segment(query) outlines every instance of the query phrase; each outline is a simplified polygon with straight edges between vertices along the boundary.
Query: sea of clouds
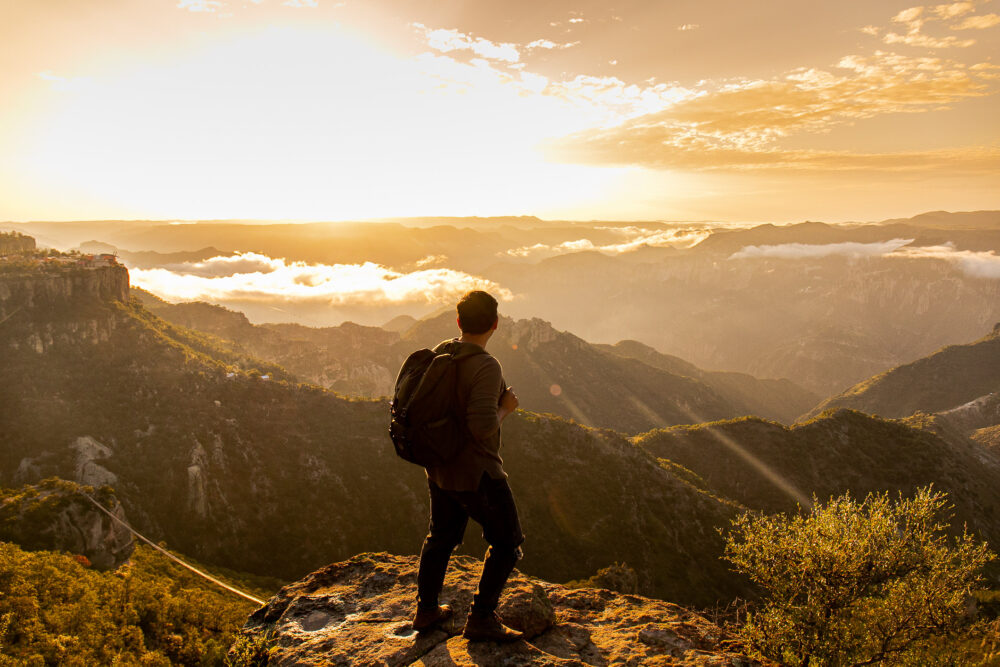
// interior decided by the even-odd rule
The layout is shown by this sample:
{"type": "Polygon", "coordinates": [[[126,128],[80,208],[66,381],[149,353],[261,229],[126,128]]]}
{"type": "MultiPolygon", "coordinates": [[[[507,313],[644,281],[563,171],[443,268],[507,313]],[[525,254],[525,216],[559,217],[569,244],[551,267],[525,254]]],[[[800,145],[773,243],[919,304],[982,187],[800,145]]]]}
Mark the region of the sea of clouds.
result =
{"type": "Polygon", "coordinates": [[[472,289],[485,289],[505,301],[513,297],[509,291],[491,281],[448,268],[420,268],[409,272],[399,271],[371,262],[356,264],[314,264],[277,258],[254,252],[238,252],[229,256],[217,256],[202,261],[179,263],[151,269],[130,268],[131,283],[170,301],[276,302],[323,303],[338,306],[346,305],[429,304],[454,302],[458,296],[472,289]]]}

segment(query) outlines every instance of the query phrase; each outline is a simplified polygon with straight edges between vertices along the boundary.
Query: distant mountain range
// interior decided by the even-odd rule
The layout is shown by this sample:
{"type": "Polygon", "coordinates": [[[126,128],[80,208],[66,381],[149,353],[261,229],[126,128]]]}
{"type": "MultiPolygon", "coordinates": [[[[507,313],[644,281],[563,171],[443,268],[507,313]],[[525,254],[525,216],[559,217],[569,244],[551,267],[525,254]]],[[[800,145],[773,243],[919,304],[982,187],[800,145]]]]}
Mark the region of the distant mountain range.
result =
{"type": "MultiPolygon", "coordinates": [[[[687,424],[753,414],[788,423],[817,403],[819,397],[787,380],[761,380],[745,374],[706,371],[631,340],[613,346],[593,345],[569,333],[558,331],[542,319],[516,320],[504,317],[488,348],[502,364],[507,382],[516,389],[525,408],[569,418],[587,426],[599,426],[630,434],[676,424],[687,424]]],[[[337,327],[315,328],[292,324],[253,325],[243,314],[205,303],[170,304],[140,290],[134,290],[151,311],[171,322],[223,338],[242,352],[283,366],[298,377],[345,394],[391,396],[398,367],[409,353],[421,347],[431,347],[458,334],[454,312],[398,325],[398,331],[346,323],[337,327]]]]}
{"type": "MultiPolygon", "coordinates": [[[[153,221],[39,222],[5,226],[38,233],[40,241],[99,250],[116,249],[124,262],[135,268],[160,268],[177,277],[208,270],[195,265],[213,257],[251,251],[274,258],[325,265],[377,263],[405,275],[416,272],[454,270],[487,279],[517,296],[503,305],[505,315],[524,320],[539,318],[595,344],[634,340],[710,371],[734,371],[762,378],[788,378],[820,397],[838,393],[870,376],[931,353],[945,345],[972,339],[1000,320],[1000,211],[936,212],[873,223],[828,224],[820,222],[735,228],[707,222],[566,222],[514,217],[483,219],[432,218],[383,222],[312,223],[299,225],[238,221],[209,221],[179,224],[153,221]]],[[[213,289],[207,299],[245,313],[253,323],[284,320],[323,328],[349,321],[376,327],[398,316],[424,318],[441,306],[420,297],[407,301],[373,298],[345,302],[213,289]]]]}

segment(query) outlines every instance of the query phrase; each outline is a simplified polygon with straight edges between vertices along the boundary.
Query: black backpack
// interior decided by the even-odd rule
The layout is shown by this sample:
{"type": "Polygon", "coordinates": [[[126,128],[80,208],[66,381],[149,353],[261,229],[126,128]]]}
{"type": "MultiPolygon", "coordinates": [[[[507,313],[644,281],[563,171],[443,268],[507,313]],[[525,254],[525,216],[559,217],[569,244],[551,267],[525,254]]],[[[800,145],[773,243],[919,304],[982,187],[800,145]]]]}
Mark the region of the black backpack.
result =
{"type": "Polygon", "coordinates": [[[450,351],[455,347],[446,343],[432,350],[423,348],[411,354],[404,362],[396,379],[394,395],[391,405],[389,433],[397,454],[403,459],[426,467],[444,464],[454,458],[470,438],[465,422],[465,416],[457,414],[457,370],[461,360],[487,352],[478,346],[464,345],[457,354],[450,351]]]}

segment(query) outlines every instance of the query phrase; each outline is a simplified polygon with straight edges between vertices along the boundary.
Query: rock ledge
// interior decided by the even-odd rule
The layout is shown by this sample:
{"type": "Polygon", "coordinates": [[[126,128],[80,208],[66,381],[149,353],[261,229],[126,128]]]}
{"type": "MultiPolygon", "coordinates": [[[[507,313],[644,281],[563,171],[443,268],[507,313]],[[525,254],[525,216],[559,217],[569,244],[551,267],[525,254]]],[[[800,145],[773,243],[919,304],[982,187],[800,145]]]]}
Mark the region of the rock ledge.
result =
{"type": "Polygon", "coordinates": [[[697,614],[671,603],[600,589],[570,589],[514,573],[502,598],[500,612],[507,624],[526,632],[529,639],[505,647],[491,642],[469,643],[460,636],[482,565],[478,559],[453,556],[441,598],[455,608],[455,617],[440,629],[418,636],[410,625],[416,592],[417,557],[380,554],[361,554],[345,562],[331,564],[286,587],[249,618],[244,630],[250,634],[272,632],[275,643],[268,664],[277,665],[467,666],[576,665],[728,665],[739,667],[753,664],[742,655],[725,649],[721,629],[697,614]]]}

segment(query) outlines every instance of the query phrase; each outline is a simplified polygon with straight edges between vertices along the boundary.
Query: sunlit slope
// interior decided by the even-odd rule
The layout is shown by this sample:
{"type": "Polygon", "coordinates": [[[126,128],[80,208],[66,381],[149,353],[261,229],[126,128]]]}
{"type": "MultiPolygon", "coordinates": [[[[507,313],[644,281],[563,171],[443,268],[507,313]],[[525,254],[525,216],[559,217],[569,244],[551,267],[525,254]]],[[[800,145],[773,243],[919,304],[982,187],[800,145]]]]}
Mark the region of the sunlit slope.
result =
{"type": "Polygon", "coordinates": [[[637,359],[648,365],[676,374],[695,378],[709,385],[745,415],[754,415],[790,424],[808,406],[813,405],[816,395],[788,379],[760,379],[744,373],[703,370],[675,356],[663,354],[641,342],[626,340],[611,346],[599,346],[619,356],[637,359]]]}
{"type": "MultiPolygon", "coordinates": [[[[100,475],[113,482],[129,518],[150,536],[198,559],[241,570],[289,578],[365,550],[416,553],[426,530],[426,483],[421,469],[397,460],[385,433],[387,409],[385,401],[349,400],[317,387],[264,379],[260,370],[244,371],[218,357],[208,344],[197,350],[184,342],[184,330],[160,320],[135,303],[106,303],[114,324],[106,340],[61,340],[40,354],[32,349],[13,350],[0,332],[6,362],[0,369],[0,485],[50,476],[100,475]],[[85,435],[102,445],[85,457],[69,446],[85,435]]],[[[528,536],[522,569],[553,581],[583,578],[616,561],[626,561],[639,572],[643,591],[676,600],[707,604],[746,591],[717,559],[723,542],[714,529],[726,524],[733,507],[698,490],[621,436],[587,429],[553,418],[518,415],[505,424],[503,452],[528,536]]],[[[471,531],[466,550],[479,554],[484,546],[471,531]]]]}
{"type": "Polygon", "coordinates": [[[843,393],[828,399],[813,409],[807,417],[814,416],[828,409],[845,407],[887,417],[905,417],[918,411],[932,413],[950,410],[1000,390],[1000,324],[990,334],[972,343],[961,345],[950,345],[928,356],[892,369],[858,384],[843,393]]]}
{"type": "Polygon", "coordinates": [[[709,491],[733,499],[747,507],[770,512],[794,510],[797,502],[814,494],[822,501],[848,491],[860,498],[871,492],[888,490],[910,496],[915,488],[933,483],[935,489],[948,492],[960,526],[963,521],[993,544],[1000,544],[1000,457],[978,444],[960,437],[946,437],[897,421],[887,421],[849,410],[839,410],[791,428],[753,418],[654,431],[635,439],[640,446],[655,456],[667,459],[691,471],[709,491]]]}

